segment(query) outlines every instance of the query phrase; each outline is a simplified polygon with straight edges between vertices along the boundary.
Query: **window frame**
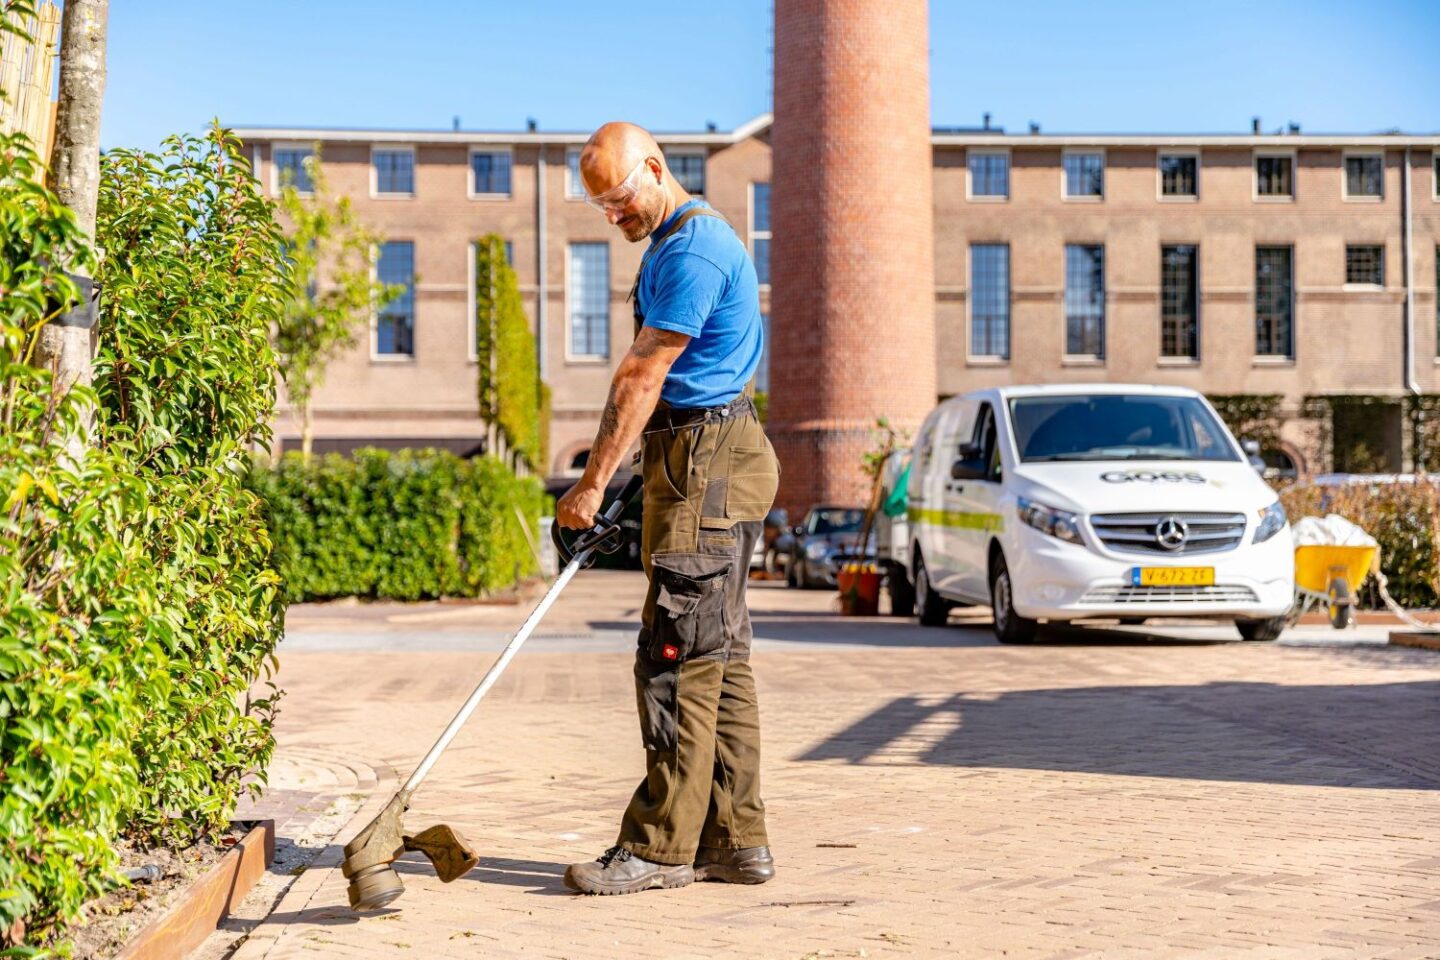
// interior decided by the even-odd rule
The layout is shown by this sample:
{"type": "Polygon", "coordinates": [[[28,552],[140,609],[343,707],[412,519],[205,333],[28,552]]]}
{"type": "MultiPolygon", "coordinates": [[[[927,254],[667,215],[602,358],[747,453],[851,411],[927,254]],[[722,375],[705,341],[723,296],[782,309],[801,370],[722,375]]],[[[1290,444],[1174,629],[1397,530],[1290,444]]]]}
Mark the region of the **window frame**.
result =
{"type": "Polygon", "coordinates": [[[1061,303],[1062,366],[1103,366],[1107,363],[1108,331],[1108,300],[1109,296],[1108,273],[1108,256],[1107,245],[1103,242],[1078,242],[1067,241],[1063,244],[1061,303]],[[1066,300],[1069,288],[1069,252],[1070,247],[1097,247],[1101,250],[1100,349],[1098,354],[1073,354],[1068,351],[1069,341],[1070,317],[1066,300]]]}
{"type": "Polygon", "coordinates": [[[1060,170],[1061,174],[1060,182],[1061,198],[1063,202],[1090,203],[1101,203],[1106,200],[1108,183],[1108,155],[1105,147],[1075,147],[1062,149],[1060,170]],[[1068,172],[1065,165],[1066,158],[1073,156],[1100,156],[1100,194],[1070,194],[1068,190],[1069,185],[1068,172]]]}
{"type": "Polygon", "coordinates": [[[372,246],[372,255],[371,276],[372,282],[379,282],[379,269],[382,248],[385,244],[396,243],[408,243],[411,248],[411,271],[410,286],[411,306],[410,315],[411,345],[412,349],[410,353],[393,353],[381,354],[378,350],[378,324],[382,310],[379,306],[372,306],[370,313],[370,362],[375,363],[415,363],[418,355],[417,344],[418,317],[416,255],[416,243],[413,239],[395,238],[387,238],[384,242],[372,246]]]}
{"type": "Polygon", "coordinates": [[[1289,291],[1288,318],[1289,322],[1288,353],[1260,353],[1258,342],[1252,344],[1252,351],[1255,362],[1264,365],[1280,365],[1293,364],[1296,360],[1298,338],[1297,334],[1298,318],[1298,292],[1295,285],[1296,263],[1296,245],[1291,244],[1255,244],[1252,249],[1252,273],[1254,286],[1252,296],[1253,312],[1252,321],[1258,325],[1259,315],[1259,250],[1264,249],[1286,249],[1289,254],[1289,274],[1287,285],[1289,291]]]}
{"type": "Polygon", "coordinates": [[[966,290],[966,359],[968,364],[980,366],[1008,366],[1013,358],[1013,321],[1014,317],[1013,302],[1013,252],[1009,241],[972,241],[967,247],[968,284],[966,290]],[[974,352],[975,260],[974,251],[977,246],[986,247],[1003,247],[1006,251],[1006,351],[1005,355],[991,354],[978,354],[974,352]]]}
{"type": "Polygon", "coordinates": [[[1341,177],[1341,195],[1343,201],[1358,203],[1383,203],[1385,196],[1386,152],[1382,150],[1347,149],[1342,152],[1341,177]],[[1380,193],[1376,195],[1353,195],[1349,193],[1348,162],[1352,158],[1369,158],[1378,159],[1380,163],[1380,193]]]}
{"type": "Polygon", "coordinates": [[[1432,175],[1432,202],[1440,202],[1440,148],[1436,148],[1432,153],[1431,171],[1432,175]]]}
{"type": "Polygon", "coordinates": [[[583,184],[578,173],[578,163],[583,150],[578,147],[567,147],[565,154],[564,196],[567,201],[575,201],[584,202],[587,195],[583,184]],[[572,171],[570,164],[570,160],[573,155],[576,161],[576,168],[572,171]]]}
{"type": "Polygon", "coordinates": [[[1252,201],[1263,203],[1294,203],[1298,196],[1298,150],[1291,148],[1253,148],[1252,153],[1252,201]],[[1258,164],[1261,158],[1289,158],[1291,172],[1290,193],[1285,195],[1260,194],[1259,189],[1259,179],[1258,164]]]}
{"type": "Polygon", "coordinates": [[[609,274],[613,273],[613,263],[610,253],[610,244],[608,240],[591,240],[571,239],[566,242],[565,255],[565,309],[564,316],[565,328],[564,337],[565,363],[584,366],[608,365],[613,347],[610,335],[613,319],[610,301],[612,293],[611,283],[613,278],[609,274]],[[607,276],[606,281],[606,353],[602,355],[596,354],[577,354],[573,352],[573,317],[572,310],[577,294],[573,278],[573,248],[579,244],[597,244],[606,247],[607,276]]]}
{"type": "Polygon", "coordinates": [[[1378,243],[1352,243],[1346,242],[1344,249],[1344,259],[1343,263],[1344,277],[1343,288],[1348,291],[1383,291],[1386,287],[1386,244],[1382,242],[1378,243]],[[1380,275],[1379,283],[1349,280],[1349,272],[1351,251],[1358,248],[1378,248],[1379,252],[1378,262],[1380,275]]]}
{"type": "Polygon", "coordinates": [[[467,199],[474,200],[501,201],[513,199],[515,178],[514,163],[514,147],[509,145],[471,145],[467,150],[467,199]],[[478,154],[504,154],[509,156],[510,183],[508,192],[495,192],[477,193],[473,157],[478,154]]]}
{"type": "MultiPolygon", "coordinates": [[[[316,141],[272,141],[270,155],[271,174],[270,178],[271,195],[278,198],[281,194],[280,176],[282,169],[281,165],[275,160],[277,152],[285,150],[307,150],[312,159],[318,152],[316,141]]],[[[311,177],[311,190],[302,191],[297,188],[297,195],[303,198],[314,198],[313,177],[311,177]]]]}
{"type": "Polygon", "coordinates": [[[380,200],[407,200],[416,198],[416,176],[418,168],[418,154],[415,144],[371,144],[370,155],[370,198],[380,200]],[[376,163],[376,153],[408,153],[411,158],[411,190],[407,192],[383,192],[379,190],[379,173],[376,163]]]}
{"type": "Polygon", "coordinates": [[[1157,150],[1156,167],[1156,200],[1163,203],[1197,203],[1201,195],[1201,171],[1202,167],[1201,150],[1197,148],[1163,148],[1157,150]],[[1195,164],[1195,192],[1191,194],[1164,194],[1164,185],[1163,160],[1170,157],[1193,159],[1195,164]]]}
{"type": "Polygon", "coordinates": [[[1160,340],[1158,362],[1162,366],[1195,367],[1201,365],[1203,352],[1202,300],[1201,293],[1201,242],[1161,242],[1160,247],[1161,270],[1159,325],[1160,340]],[[1195,331],[1195,353],[1191,356],[1178,356],[1164,354],[1165,328],[1165,315],[1164,311],[1165,295],[1164,257],[1166,248],[1182,246],[1192,247],[1194,251],[1193,271],[1195,296],[1193,314],[1193,320],[1195,331]]]}
{"type": "Polygon", "coordinates": [[[988,203],[1008,203],[1013,193],[1013,160],[1011,147],[970,147],[966,149],[965,178],[967,202],[988,203]],[[971,156],[1004,156],[1006,163],[1006,176],[1005,180],[1006,190],[1003,195],[991,194],[975,194],[974,189],[974,178],[970,163],[971,156]]]}
{"type": "MultiPolygon", "coordinates": [[[[667,169],[670,167],[672,158],[696,158],[700,159],[702,184],[699,192],[691,190],[682,183],[681,187],[694,196],[702,198],[707,196],[708,186],[708,152],[702,149],[688,148],[667,149],[661,148],[667,169]]],[[[671,175],[675,177],[676,182],[680,183],[680,178],[672,170],[671,175]]]]}
{"type": "MultiPolygon", "coordinates": [[[[749,239],[749,250],[753,264],[757,262],[755,256],[755,241],[761,239],[773,244],[773,224],[771,229],[758,231],[755,227],[755,187],[761,184],[771,187],[771,181],[749,181],[747,192],[747,231],[749,239]]],[[[757,282],[760,290],[768,290],[772,287],[769,281],[760,281],[757,267],[757,282]]]]}

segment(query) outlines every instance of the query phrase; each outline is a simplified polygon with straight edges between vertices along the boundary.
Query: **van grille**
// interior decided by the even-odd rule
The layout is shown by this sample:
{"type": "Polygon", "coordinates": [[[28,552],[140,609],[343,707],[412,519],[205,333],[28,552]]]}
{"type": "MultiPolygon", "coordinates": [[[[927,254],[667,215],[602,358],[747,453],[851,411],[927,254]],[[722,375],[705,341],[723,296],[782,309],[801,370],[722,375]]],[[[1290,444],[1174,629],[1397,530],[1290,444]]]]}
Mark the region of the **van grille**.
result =
{"type": "Polygon", "coordinates": [[[1211,513],[1177,512],[1171,513],[1098,514],[1090,517],[1092,528],[1103,544],[1112,551],[1147,555],[1180,556],[1222,552],[1234,549],[1243,539],[1246,523],[1244,513],[1211,513]],[[1167,549],[1157,538],[1157,526],[1170,519],[1179,521],[1187,529],[1184,543],[1177,549],[1167,549]]]}
{"type": "Polygon", "coordinates": [[[1139,603],[1195,604],[1196,606],[1241,604],[1258,602],[1258,597],[1252,589],[1238,585],[1140,587],[1127,585],[1094,586],[1079,599],[1081,604],[1109,605],[1139,603]]]}

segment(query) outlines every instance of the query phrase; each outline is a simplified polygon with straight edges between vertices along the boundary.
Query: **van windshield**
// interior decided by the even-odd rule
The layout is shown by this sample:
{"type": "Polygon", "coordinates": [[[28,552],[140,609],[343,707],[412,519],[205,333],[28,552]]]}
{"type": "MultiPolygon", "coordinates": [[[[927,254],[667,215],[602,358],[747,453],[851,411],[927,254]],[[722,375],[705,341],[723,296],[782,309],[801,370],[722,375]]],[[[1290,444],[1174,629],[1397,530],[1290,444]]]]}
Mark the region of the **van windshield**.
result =
{"type": "Polygon", "coordinates": [[[1239,453],[1219,422],[1201,401],[1193,397],[1104,394],[1063,396],[1047,395],[1010,399],[1010,411],[1021,462],[1155,460],[1240,461],[1239,453]]]}

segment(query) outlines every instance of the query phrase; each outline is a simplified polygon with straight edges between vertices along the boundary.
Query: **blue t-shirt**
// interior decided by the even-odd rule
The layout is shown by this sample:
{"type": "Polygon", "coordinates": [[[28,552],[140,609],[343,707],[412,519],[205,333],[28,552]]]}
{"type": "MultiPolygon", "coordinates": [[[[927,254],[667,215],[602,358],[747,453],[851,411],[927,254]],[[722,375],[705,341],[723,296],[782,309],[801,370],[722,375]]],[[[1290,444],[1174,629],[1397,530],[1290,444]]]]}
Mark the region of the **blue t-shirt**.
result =
{"type": "MultiPolygon", "coordinates": [[[[763,329],[759,310],[758,281],[752,260],[730,226],[716,216],[697,215],[653,249],[640,277],[636,298],[645,325],[689,335],[692,339],[668,372],[661,394],[662,401],[679,408],[710,407],[725,404],[737,397],[754,374],[763,350],[763,329]]],[[[658,236],[688,208],[705,203],[694,199],[680,208],[653,233],[658,236]]]]}

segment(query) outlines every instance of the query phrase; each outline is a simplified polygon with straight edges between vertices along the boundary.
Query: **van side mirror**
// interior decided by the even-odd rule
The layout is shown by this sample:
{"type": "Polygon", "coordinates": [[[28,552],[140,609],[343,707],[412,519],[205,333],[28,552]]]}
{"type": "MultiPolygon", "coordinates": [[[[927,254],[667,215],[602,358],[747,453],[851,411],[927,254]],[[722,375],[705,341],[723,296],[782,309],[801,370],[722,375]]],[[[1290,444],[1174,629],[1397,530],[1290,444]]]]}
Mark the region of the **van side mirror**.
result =
{"type": "Polygon", "coordinates": [[[958,453],[961,460],[976,460],[980,459],[982,452],[980,444],[972,441],[959,443],[958,453]]]}
{"type": "Polygon", "coordinates": [[[963,456],[954,461],[951,468],[951,478],[955,480],[982,480],[986,478],[985,464],[977,457],[968,459],[963,456]]]}
{"type": "Polygon", "coordinates": [[[1261,448],[1259,441],[1252,439],[1243,439],[1241,442],[1242,450],[1250,457],[1259,456],[1261,448]]]}

